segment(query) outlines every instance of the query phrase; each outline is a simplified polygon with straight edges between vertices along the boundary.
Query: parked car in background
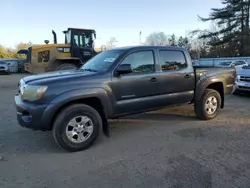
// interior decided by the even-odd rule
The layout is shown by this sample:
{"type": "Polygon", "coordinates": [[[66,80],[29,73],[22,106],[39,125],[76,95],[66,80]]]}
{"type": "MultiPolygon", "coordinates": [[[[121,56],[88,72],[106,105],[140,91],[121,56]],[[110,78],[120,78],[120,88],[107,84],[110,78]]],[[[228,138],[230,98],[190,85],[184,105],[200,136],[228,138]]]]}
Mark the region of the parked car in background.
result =
{"type": "Polygon", "coordinates": [[[236,70],[242,69],[243,66],[247,66],[248,64],[246,61],[242,60],[237,60],[235,61],[224,61],[220,62],[215,66],[220,67],[235,67],[236,70]]]}
{"type": "Polygon", "coordinates": [[[12,73],[18,73],[19,72],[18,69],[19,68],[18,65],[18,59],[8,58],[4,59],[4,60],[8,66],[9,68],[9,72],[12,73]]]}
{"type": "Polygon", "coordinates": [[[246,65],[248,66],[243,66],[242,69],[237,71],[237,75],[236,79],[235,86],[233,94],[236,94],[244,92],[250,92],[250,65],[246,65]]]}
{"type": "Polygon", "coordinates": [[[0,73],[10,74],[8,73],[10,73],[9,68],[6,62],[5,61],[0,59],[0,73]]]}

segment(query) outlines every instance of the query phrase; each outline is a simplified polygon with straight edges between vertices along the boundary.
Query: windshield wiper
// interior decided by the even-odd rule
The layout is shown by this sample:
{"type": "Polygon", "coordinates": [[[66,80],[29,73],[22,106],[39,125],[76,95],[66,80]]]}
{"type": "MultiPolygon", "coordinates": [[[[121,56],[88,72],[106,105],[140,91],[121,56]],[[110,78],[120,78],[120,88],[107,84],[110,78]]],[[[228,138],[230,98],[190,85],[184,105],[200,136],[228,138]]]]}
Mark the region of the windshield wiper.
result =
{"type": "Polygon", "coordinates": [[[84,71],[97,72],[97,70],[91,69],[80,69],[84,71]]]}

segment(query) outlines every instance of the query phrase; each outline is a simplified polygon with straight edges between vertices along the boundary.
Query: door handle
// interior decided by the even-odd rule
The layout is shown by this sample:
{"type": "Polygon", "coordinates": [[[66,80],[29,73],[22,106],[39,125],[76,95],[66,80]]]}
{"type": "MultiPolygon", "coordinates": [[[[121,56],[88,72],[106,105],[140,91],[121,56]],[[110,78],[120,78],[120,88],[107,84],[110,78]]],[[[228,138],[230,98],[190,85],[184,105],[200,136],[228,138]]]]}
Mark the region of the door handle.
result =
{"type": "Polygon", "coordinates": [[[183,77],[186,78],[190,78],[190,76],[191,75],[187,74],[183,77]]]}
{"type": "Polygon", "coordinates": [[[153,78],[149,78],[149,81],[152,82],[156,82],[157,80],[154,76],[153,78]]]}

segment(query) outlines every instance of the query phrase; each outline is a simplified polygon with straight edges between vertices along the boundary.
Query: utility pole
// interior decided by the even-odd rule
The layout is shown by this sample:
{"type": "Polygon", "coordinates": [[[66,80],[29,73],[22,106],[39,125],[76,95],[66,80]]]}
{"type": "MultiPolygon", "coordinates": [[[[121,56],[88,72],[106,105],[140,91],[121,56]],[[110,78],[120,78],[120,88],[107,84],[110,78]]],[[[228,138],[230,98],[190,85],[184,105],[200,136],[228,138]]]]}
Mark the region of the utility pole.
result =
{"type": "Polygon", "coordinates": [[[141,45],[141,37],[142,31],[140,31],[139,36],[139,45],[141,45]]]}

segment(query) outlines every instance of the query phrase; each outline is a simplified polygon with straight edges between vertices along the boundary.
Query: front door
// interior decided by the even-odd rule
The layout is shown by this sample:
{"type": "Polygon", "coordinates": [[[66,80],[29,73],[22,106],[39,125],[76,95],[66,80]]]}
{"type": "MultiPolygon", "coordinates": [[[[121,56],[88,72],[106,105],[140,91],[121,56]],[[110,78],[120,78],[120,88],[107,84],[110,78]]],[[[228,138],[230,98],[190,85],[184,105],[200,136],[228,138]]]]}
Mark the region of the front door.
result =
{"type": "Polygon", "coordinates": [[[158,79],[159,75],[155,70],[155,56],[153,50],[146,50],[142,51],[136,51],[129,54],[122,60],[120,64],[131,64],[132,69],[132,73],[112,77],[112,82],[111,87],[113,92],[115,96],[116,109],[117,115],[126,114],[126,113],[142,111],[156,107],[155,106],[154,100],[159,93],[159,84],[158,79]]]}

